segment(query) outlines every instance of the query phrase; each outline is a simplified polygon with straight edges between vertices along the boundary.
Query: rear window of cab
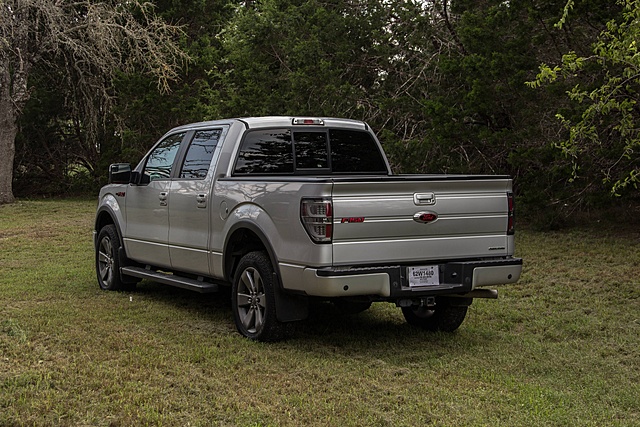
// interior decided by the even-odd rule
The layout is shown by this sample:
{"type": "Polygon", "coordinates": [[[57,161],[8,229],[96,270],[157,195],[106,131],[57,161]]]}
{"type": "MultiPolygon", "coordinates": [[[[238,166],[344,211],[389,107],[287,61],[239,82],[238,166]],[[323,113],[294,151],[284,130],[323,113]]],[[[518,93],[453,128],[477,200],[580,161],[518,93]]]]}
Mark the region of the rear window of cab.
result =
{"type": "Polygon", "coordinates": [[[255,130],[247,132],[242,140],[234,168],[234,175],[266,175],[329,174],[365,174],[386,175],[388,172],[386,163],[378,145],[370,133],[363,131],[340,129],[297,129],[282,128],[255,130]]]}

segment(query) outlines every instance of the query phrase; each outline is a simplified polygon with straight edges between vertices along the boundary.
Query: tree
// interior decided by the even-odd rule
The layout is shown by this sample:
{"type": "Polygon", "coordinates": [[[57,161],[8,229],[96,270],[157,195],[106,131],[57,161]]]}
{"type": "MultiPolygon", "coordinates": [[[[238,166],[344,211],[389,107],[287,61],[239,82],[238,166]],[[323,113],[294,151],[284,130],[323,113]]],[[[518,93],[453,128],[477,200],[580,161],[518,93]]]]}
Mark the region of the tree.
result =
{"type": "Polygon", "coordinates": [[[167,81],[177,78],[177,71],[185,57],[176,43],[176,37],[180,35],[180,28],[165,23],[154,15],[152,5],[136,0],[126,2],[112,1],[97,2],[86,0],[0,0],[0,204],[14,201],[12,183],[16,136],[18,132],[18,121],[33,90],[31,76],[35,67],[48,68],[50,73],[59,75],[73,91],[73,107],[80,118],[76,124],[82,132],[83,143],[89,150],[100,151],[99,129],[113,101],[112,82],[117,74],[142,69],[155,76],[160,87],[166,87],[167,81]]]}
{"type": "Polygon", "coordinates": [[[400,171],[407,151],[423,138],[428,125],[422,106],[430,91],[442,84],[443,76],[438,66],[440,59],[460,49],[448,18],[447,1],[419,2],[408,0],[376,0],[323,2],[315,0],[263,0],[240,8],[223,33],[223,45],[227,52],[224,65],[217,75],[224,84],[224,105],[220,110],[229,115],[295,114],[343,116],[367,121],[381,134],[393,157],[392,162],[400,171]]]}
{"type": "Polygon", "coordinates": [[[191,59],[181,74],[179,81],[171,82],[169,91],[159,93],[154,86],[152,77],[138,73],[120,76],[115,86],[118,93],[118,99],[113,111],[120,119],[123,130],[120,143],[113,146],[113,151],[100,160],[98,174],[106,172],[109,161],[125,161],[136,162],[167,129],[185,123],[222,118],[221,108],[227,101],[219,95],[222,88],[218,75],[225,62],[220,34],[227,23],[235,15],[237,0],[154,0],[155,12],[168,22],[179,22],[184,34],[180,41],[181,46],[191,59]]]}
{"type": "MultiPolygon", "coordinates": [[[[572,180],[587,176],[606,182],[612,193],[618,195],[633,188],[637,189],[640,182],[640,105],[640,45],[640,0],[617,0],[624,10],[620,19],[612,19],[593,45],[591,55],[585,56],[570,52],[563,56],[561,65],[552,67],[542,63],[536,80],[529,84],[534,87],[561,79],[578,82],[568,93],[570,100],[582,107],[582,114],[575,120],[560,113],[556,114],[568,132],[568,137],[557,144],[564,154],[571,159],[573,166],[572,180]]],[[[561,27],[567,22],[568,16],[574,6],[574,0],[568,0],[564,14],[557,26],[561,27]]]]}

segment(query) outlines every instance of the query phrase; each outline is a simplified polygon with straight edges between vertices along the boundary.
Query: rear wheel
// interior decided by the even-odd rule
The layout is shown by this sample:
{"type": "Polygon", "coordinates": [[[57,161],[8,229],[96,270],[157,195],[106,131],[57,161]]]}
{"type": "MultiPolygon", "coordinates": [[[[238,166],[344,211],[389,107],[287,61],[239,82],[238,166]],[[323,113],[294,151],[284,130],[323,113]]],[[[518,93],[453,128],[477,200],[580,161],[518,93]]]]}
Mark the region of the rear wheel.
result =
{"type": "Polygon", "coordinates": [[[430,331],[436,331],[453,332],[462,324],[467,314],[468,306],[464,305],[460,306],[451,304],[447,299],[437,299],[435,307],[419,306],[402,307],[402,312],[407,322],[411,325],[430,331]]]}
{"type": "Polygon", "coordinates": [[[273,268],[269,258],[264,252],[250,252],[240,260],[233,282],[232,291],[232,309],[237,330],[245,337],[258,341],[276,341],[286,337],[287,325],[279,322],[276,315],[273,275],[273,268]]]}

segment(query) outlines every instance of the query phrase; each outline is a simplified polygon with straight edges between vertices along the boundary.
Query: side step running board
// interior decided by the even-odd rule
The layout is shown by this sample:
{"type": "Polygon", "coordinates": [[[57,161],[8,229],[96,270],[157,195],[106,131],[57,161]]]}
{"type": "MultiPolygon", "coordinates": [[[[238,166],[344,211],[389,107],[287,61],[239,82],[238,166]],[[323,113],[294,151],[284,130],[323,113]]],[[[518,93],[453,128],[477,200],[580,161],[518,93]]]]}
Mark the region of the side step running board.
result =
{"type": "Polygon", "coordinates": [[[173,274],[160,272],[138,267],[128,266],[120,269],[122,274],[149,280],[185,289],[196,291],[202,293],[211,293],[219,291],[217,284],[188,278],[179,276],[173,274]]]}

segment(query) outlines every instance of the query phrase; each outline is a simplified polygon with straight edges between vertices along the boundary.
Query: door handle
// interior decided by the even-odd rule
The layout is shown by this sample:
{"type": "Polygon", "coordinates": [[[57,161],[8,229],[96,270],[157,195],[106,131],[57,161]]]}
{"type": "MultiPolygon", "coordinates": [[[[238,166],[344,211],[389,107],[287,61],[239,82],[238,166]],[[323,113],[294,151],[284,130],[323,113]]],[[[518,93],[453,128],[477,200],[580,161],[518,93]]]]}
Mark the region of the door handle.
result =
{"type": "Polygon", "coordinates": [[[168,193],[166,192],[162,192],[160,193],[159,194],[160,206],[167,206],[167,201],[168,193]]]}
{"type": "Polygon", "coordinates": [[[196,196],[197,206],[199,208],[205,208],[206,206],[206,201],[207,199],[206,194],[199,194],[196,196]]]}

